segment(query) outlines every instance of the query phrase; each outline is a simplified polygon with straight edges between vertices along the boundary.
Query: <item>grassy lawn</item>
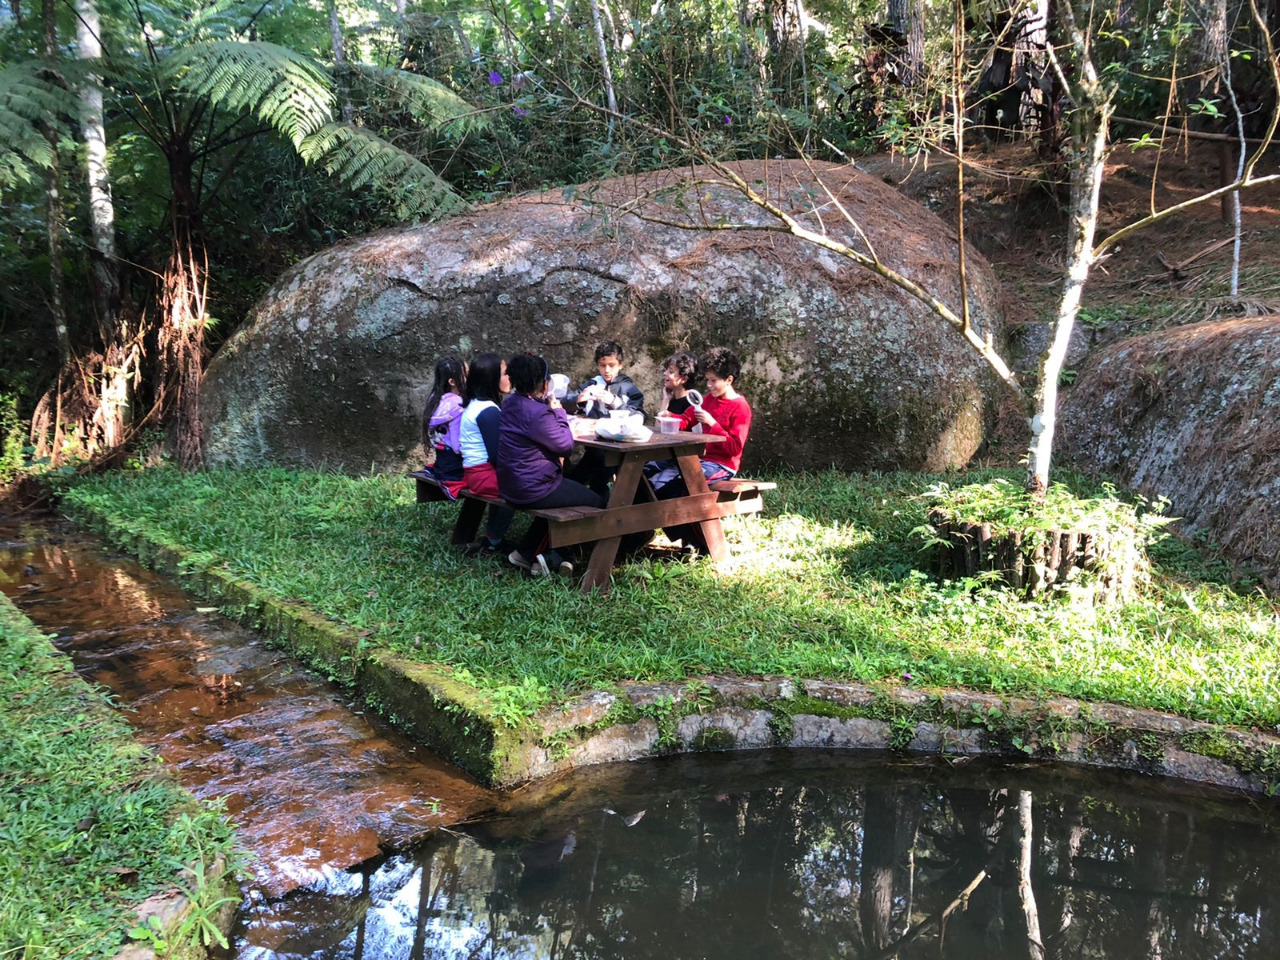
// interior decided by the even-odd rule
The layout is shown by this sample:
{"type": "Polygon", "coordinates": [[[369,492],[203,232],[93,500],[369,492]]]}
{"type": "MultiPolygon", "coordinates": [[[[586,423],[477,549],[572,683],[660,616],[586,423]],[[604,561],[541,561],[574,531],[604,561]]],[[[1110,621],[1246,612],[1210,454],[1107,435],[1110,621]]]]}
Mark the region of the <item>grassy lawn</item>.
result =
{"type": "MultiPolygon", "coordinates": [[[[138,922],[132,908],[153,894],[180,886],[200,895],[208,909],[217,889],[203,886],[184,868],[192,864],[208,865],[230,851],[230,829],[217,812],[199,804],[162,772],[154,756],[136,744],[127,723],[109,708],[105,696],[76,677],[69,664],[4,596],[0,595],[0,780],[0,957],[109,957],[117,954],[138,922]]],[[[189,944],[210,933],[193,913],[183,929],[147,937],[152,946],[189,944]]]]}
{"type": "MultiPolygon", "coordinates": [[[[85,480],[67,498],[108,514],[161,542],[194,550],[284,599],[296,600],[368,634],[368,641],[429,662],[448,664],[511,718],[574,693],[627,679],[668,680],[709,673],[902,682],[925,687],[953,686],[1000,693],[1055,694],[1156,708],[1200,719],[1273,728],[1280,719],[1280,619],[1276,602],[1246,584],[1229,586],[1220,567],[1172,539],[1155,548],[1156,575],[1137,602],[1099,614],[1059,603],[1023,604],[1001,589],[938,583],[915,569],[920,549],[910,532],[924,521],[925,505],[915,497],[938,477],[909,474],[857,477],[834,473],[780,475],[765,516],[728,522],[728,535],[740,563],[735,575],[719,579],[708,565],[644,559],[618,567],[610,597],[583,597],[564,583],[530,580],[496,562],[463,558],[448,545],[455,504],[414,504],[412,483],[398,476],[351,477],[277,470],[188,474],[162,468],[85,480]]],[[[988,472],[946,478],[952,485],[999,475],[988,472]]]]}

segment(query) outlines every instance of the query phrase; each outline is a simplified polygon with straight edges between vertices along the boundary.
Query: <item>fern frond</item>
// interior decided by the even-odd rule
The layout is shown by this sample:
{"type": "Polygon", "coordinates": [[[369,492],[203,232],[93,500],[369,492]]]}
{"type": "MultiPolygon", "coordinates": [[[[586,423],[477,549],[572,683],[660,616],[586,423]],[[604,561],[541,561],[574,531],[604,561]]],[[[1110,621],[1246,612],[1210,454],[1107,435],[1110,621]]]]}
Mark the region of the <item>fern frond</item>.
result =
{"type": "Polygon", "coordinates": [[[402,70],[358,63],[349,68],[372,88],[385,90],[417,120],[427,126],[458,136],[491,128],[491,122],[486,115],[478,113],[472,105],[441,83],[429,77],[402,70]]]}
{"type": "Polygon", "coordinates": [[[45,78],[43,62],[29,61],[0,69],[0,186],[10,187],[20,182],[30,182],[38,169],[47,168],[53,161],[53,151],[41,127],[40,123],[56,123],[60,117],[73,116],[77,110],[75,93],[45,78]]]}
{"type": "Polygon", "coordinates": [[[254,13],[262,7],[261,0],[214,0],[206,3],[185,5],[180,33],[184,41],[190,41],[232,36],[243,29],[254,13]]]}
{"type": "Polygon", "coordinates": [[[398,217],[404,220],[437,218],[466,209],[466,203],[437,174],[415,157],[382,139],[369,129],[345,123],[330,123],[306,138],[299,147],[300,155],[308,162],[318,163],[350,188],[370,187],[384,192],[394,200],[398,217]]]}
{"type": "Polygon", "coordinates": [[[331,119],[333,95],[330,79],[320,66],[306,56],[278,45],[261,41],[239,42],[217,40],[200,42],[177,48],[166,57],[164,67],[171,81],[185,94],[203,98],[231,110],[250,110],[262,121],[285,135],[297,146],[331,119]]]}

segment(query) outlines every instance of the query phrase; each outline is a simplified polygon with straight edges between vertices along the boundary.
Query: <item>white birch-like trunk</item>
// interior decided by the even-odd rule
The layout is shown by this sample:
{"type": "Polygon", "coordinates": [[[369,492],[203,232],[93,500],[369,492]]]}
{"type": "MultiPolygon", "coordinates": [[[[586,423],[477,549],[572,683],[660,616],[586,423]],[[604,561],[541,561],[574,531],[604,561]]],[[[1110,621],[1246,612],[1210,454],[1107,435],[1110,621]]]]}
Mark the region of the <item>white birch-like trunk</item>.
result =
{"type": "MultiPolygon", "coordinates": [[[[123,440],[124,430],[130,418],[130,377],[137,360],[136,353],[125,344],[126,336],[119,323],[120,289],[114,229],[114,208],[109,173],[101,78],[91,70],[86,76],[80,91],[82,136],[85,142],[91,241],[91,281],[96,318],[103,346],[103,368],[98,379],[100,440],[105,449],[113,448],[123,440]]],[[[101,59],[100,18],[96,0],[76,0],[77,51],[80,60],[95,61],[101,59]]]]}
{"type": "Polygon", "coordinates": [[[1032,396],[1026,484],[1029,492],[1042,497],[1047,490],[1058,403],[1058,385],[1086,283],[1095,258],[1094,243],[1111,106],[1090,57],[1089,45],[1076,23],[1070,2],[1063,2],[1060,9],[1072,45],[1079,81],[1071,86],[1075,106],[1068,240],[1069,247],[1066,274],[1049,345],[1039,357],[1037,382],[1032,396]]]}
{"type": "MultiPolygon", "coordinates": [[[[1233,228],[1233,250],[1230,285],[1230,296],[1234,304],[1239,301],[1239,278],[1242,238],[1242,215],[1240,197],[1240,192],[1237,188],[1229,194],[1229,219],[1233,228]]],[[[1238,155],[1235,181],[1239,182],[1243,180],[1248,146],[1246,141],[1243,120],[1243,113],[1233,88],[1230,57],[1229,52],[1223,61],[1224,83],[1233,108],[1238,145],[1238,155]]]]}
{"type": "Polygon", "coordinates": [[[589,0],[589,5],[592,17],[593,28],[602,69],[603,80],[606,94],[607,106],[610,113],[608,124],[608,135],[612,139],[618,108],[612,73],[600,10],[597,0],[589,0]]]}

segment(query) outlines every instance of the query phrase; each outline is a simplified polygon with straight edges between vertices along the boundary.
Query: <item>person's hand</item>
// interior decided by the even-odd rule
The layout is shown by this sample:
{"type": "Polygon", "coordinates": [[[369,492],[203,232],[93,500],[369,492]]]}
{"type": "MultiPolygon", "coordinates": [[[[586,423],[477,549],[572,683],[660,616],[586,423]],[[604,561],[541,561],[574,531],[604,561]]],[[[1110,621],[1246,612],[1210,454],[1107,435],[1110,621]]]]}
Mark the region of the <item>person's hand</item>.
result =
{"type": "Polygon", "coordinates": [[[717,422],[713,416],[703,408],[697,408],[695,411],[695,418],[701,423],[709,426],[713,425],[717,422]]]}
{"type": "Polygon", "coordinates": [[[561,409],[562,405],[558,398],[553,393],[548,395],[548,404],[551,409],[561,409]]]}

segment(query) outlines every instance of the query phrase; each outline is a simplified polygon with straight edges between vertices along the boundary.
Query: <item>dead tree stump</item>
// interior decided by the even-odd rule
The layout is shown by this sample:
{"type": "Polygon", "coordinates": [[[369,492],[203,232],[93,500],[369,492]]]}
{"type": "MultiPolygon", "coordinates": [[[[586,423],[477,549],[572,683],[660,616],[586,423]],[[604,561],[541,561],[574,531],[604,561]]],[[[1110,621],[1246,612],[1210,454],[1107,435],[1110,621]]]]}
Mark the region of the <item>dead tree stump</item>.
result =
{"type": "Polygon", "coordinates": [[[938,533],[934,557],[936,573],[944,579],[974,578],[988,571],[1029,600],[1076,581],[1088,581],[1095,604],[1121,602],[1132,596],[1146,563],[1135,543],[1123,537],[1108,539],[1081,530],[1032,530],[994,534],[991,525],[951,520],[944,512],[935,508],[929,512],[929,521],[938,533]]]}

